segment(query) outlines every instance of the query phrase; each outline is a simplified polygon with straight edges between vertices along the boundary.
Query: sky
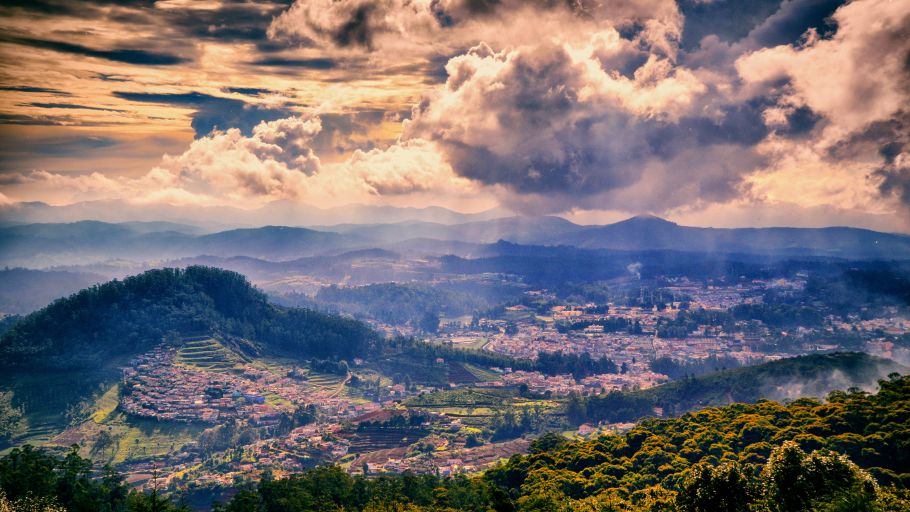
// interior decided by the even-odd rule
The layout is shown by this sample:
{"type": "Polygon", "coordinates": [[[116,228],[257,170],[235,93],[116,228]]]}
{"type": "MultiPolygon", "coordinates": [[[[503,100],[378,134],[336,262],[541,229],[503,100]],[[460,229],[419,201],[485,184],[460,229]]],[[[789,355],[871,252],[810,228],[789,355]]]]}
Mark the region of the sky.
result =
{"type": "Polygon", "coordinates": [[[54,205],[106,200],[122,208],[228,206],[252,210],[279,200],[329,208],[352,203],[399,206],[442,206],[466,213],[497,207],[528,215],[554,214],[585,224],[612,222],[635,214],[654,214],[687,224],[708,226],[847,225],[910,233],[910,0],[678,0],[321,0],[271,1],[177,0],[5,0],[0,7],[0,210],[12,212],[19,202],[39,201],[54,205]]]}

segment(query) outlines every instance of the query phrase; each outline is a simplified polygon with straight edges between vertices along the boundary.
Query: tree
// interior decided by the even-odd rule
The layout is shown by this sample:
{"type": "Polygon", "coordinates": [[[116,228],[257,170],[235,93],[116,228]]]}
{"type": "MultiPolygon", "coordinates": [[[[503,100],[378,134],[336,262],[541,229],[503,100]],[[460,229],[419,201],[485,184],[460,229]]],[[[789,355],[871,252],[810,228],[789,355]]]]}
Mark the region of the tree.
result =
{"type": "Polygon", "coordinates": [[[23,411],[21,407],[16,407],[13,403],[13,392],[8,392],[0,391],[0,445],[8,443],[15,437],[23,433],[26,427],[23,411]]]}
{"type": "Polygon", "coordinates": [[[716,467],[706,464],[696,465],[684,482],[681,489],[676,498],[676,503],[681,512],[709,512],[720,510],[731,512],[747,512],[755,499],[756,492],[739,465],[735,463],[726,463],[716,467]]]}
{"type": "Polygon", "coordinates": [[[423,331],[427,333],[434,334],[438,332],[439,328],[440,320],[439,315],[431,311],[427,311],[420,320],[419,324],[419,328],[423,331]]]}
{"type": "Polygon", "coordinates": [[[874,479],[845,456],[826,451],[815,451],[809,456],[794,442],[788,441],[773,451],[761,474],[762,483],[768,508],[773,512],[797,512],[814,509],[820,504],[831,504],[839,501],[851,503],[851,510],[861,511],[866,510],[871,511],[877,498],[878,487],[874,479]]]}

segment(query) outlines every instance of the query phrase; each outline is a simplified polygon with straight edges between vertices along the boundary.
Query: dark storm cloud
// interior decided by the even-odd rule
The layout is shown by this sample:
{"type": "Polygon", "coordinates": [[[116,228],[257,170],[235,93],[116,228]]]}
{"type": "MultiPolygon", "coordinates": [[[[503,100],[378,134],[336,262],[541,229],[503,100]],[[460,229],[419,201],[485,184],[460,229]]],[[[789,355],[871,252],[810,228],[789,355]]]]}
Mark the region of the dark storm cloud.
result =
{"type": "Polygon", "coordinates": [[[362,4],[355,9],[347,20],[342,23],[332,35],[333,40],[341,47],[355,45],[368,47],[372,44],[374,28],[370,24],[370,17],[375,8],[374,4],[362,4]]]}
{"type": "Polygon", "coordinates": [[[128,82],[132,81],[131,79],[118,75],[111,74],[97,73],[95,77],[103,81],[112,82],[128,82]]]}
{"type": "Polygon", "coordinates": [[[0,37],[0,41],[5,42],[70,54],[74,54],[103,59],[124,63],[138,65],[175,65],[187,62],[187,59],[172,54],[133,49],[120,49],[102,50],[90,48],[82,45],[60,41],[18,37],[0,37]]]}
{"type": "Polygon", "coordinates": [[[885,197],[889,196],[897,198],[904,205],[910,207],[910,160],[903,163],[898,163],[892,162],[876,170],[873,174],[879,180],[879,190],[885,197]]]}
{"type": "Polygon", "coordinates": [[[291,116],[292,112],[284,109],[266,108],[248,104],[239,100],[213,96],[197,92],[165,94],[158,93],[114,92],[114,96],[123,99],[136,102],[164,104],[194,108],[196,112],[192,115],[191,125],[197,138],[208,134],[215,129],[225,130],[231,128],[239,128],[244,134],[250,134],[253,127],[263,121],[271,121],[291,116]]]}
{"type": "Polygon", "coordinates": [[[286,4],[271,2],[237,2],[224,4],[215,9],[198,10],[192,9],[171,9],[159,15],[164,23],[192,38],[228,41],[262,41],[267,38],[266,30],[273,17],[277,15],[286,8],[286,4]]]}
{"type": "Polygon", "coordinates": [[[52,94],[50,95],[69,97],[73,95],[68,92],[56,89],[43,87],[23,86],[0,86],[0,91],[9,91],[18,92],[35,93],[52,94]]]}

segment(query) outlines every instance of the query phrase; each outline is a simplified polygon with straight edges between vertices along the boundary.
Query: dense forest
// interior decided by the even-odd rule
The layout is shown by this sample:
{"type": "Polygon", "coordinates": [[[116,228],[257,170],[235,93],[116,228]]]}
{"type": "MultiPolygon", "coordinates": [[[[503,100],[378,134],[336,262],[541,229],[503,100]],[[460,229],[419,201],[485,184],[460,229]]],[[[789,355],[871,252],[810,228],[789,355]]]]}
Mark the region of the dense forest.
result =
{"type": "Polygon", "coordinates": [[[321,288],[315,298],[320,307],[333,307],[344,312],[368,317],[392,325],[403,325],[408,323],[417,326],[427,314],[452,317],[464,315],[489,306],[488,302],[477,295],[424,284],[379,283],[355,287],[341,287],[334,285],[321,288]]]}
{"type": "Polygon", "coordinates": [[[185,269],[160,269],[94,286],[54,302],[48,306],[21,319],[0,337],[0,360],[6,366],[92,367],[116,357],[142,353],[158,343],[167,335],[186,335],[217,333],[227,337],[245,338],[259,343],[264,351],[298,356],[335,357],[349,358],[367,353],[378,341],[378,336],[363,323],[306,309],[280,307],[268,303],[265,295],[256,289],[241,274],[208,267],[192,266],[185,269]]]}
{"type": "MultiPolygon", "coordinates": [[[[351,477],[337,466],[326,466],[278,480],[267,473],[259,483],[242,484],[231,500],[214,508],[226,512],[331,511],[558,511],[740,512],[903,511],[910,507],[910,378],[895,374],[880,382],[880,391],[873,395],[856,389],[830,393],[825,401],[802,398],[785,405],[771,401],[708,408],[670,420],[646,420],[623,435],[600,435],[589,440],[571,441],[552,433],[533,441],[527,455],[517,455],[480,475],[448,477],[409,474],[373,477],[351,477]]],[[[175,505],[163,503],[160,495],[127,492],[121,477],[109,468],[91,479],[90,463],[72,452],[61,459],[26,446],[0,458],[0,505],[30,501],[61,506],[71,511],[94,510],[122,511],[175,510],[175,505]]]]}

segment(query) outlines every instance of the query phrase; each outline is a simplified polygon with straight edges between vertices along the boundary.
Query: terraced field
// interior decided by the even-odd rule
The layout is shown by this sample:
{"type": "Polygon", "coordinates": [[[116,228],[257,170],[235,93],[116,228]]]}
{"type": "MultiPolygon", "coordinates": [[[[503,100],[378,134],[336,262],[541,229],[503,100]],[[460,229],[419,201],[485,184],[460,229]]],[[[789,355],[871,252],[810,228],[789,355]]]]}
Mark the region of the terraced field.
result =
{"type": "Polygon", "coordinates": [[[410,429],[393,429],[367,428],[369,429],[359,430],[347,436],[351,440],[350,453],[364,453],[378,450],[408,446],[429,434],[426,430],[414,428],[410,429]]]}
{"type": "Polygon", "coordinates": [[[177,353],[176,362],[197,369],[211,371],[228,371],[242,368],[243,360],[237,353],[230,349],[214,338],[187,340],[177,353]]]}
{"type": "Polygon", "coordinates": [[[462,363],[462,365],[466,370],[470,372],[476,377],[478,381],[483,382],[487,382],[492,381],[499,380],[500,374],[486,369],[481,367],[466,363],[462,363]]]}
{"type": "Polygon", "coordinates": [[[468,371],[462,363],[456,362],[448,362],[448,381],[452,383],[461,384],[472,384],[478,381],[478,379],[472,372],[468,371]]]}

